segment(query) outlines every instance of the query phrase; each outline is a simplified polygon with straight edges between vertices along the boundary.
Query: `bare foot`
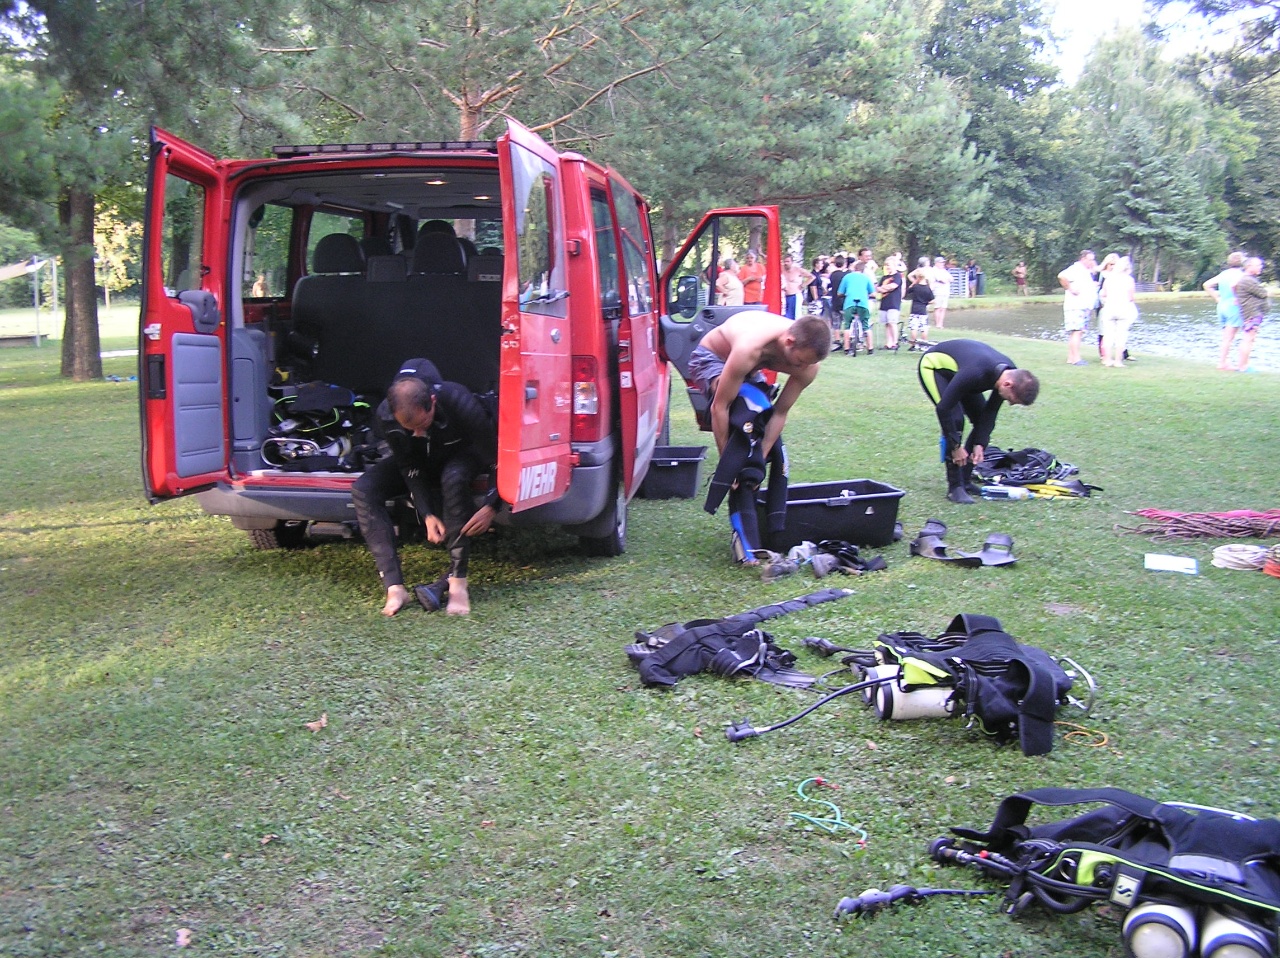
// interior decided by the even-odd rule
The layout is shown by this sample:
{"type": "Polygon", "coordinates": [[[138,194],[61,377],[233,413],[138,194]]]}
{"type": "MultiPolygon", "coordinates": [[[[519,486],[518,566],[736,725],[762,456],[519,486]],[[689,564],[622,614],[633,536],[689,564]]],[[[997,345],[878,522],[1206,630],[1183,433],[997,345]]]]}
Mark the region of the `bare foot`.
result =
{"type": "Polygon", "coordinates": [[[383,615],[393,616],[410,600],[410,594],[404,585],[395,585],[388,588],[387,592],[386,603],[381,611],[383,615]]]}
{"type": "Polygon", "coordinates": [[[448,603],[445,612],[450,615],[468,615],[471,610],[469,599],[467,579],[450,577],[448,581],[449,585],[448,594],[448,603]]]}

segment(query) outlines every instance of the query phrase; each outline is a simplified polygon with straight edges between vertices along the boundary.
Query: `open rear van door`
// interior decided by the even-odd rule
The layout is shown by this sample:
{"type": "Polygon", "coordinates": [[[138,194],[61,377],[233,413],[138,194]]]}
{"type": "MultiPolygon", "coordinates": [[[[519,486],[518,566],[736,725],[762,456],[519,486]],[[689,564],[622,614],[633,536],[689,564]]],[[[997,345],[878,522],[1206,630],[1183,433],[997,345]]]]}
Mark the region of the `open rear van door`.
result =
{"type": "Polygon", "coordinates": [[[500,361],[498,443],[498,492],[516,513],[564,496],[571,479],[570,426],[573,407],[564,210],[559,157],[541,138],[512,120],[506,133],[497,140],[502,197],[505,244],[500,361]]]}
{"type": "MultiPolygon", "coordinates": [[[[661,331],[663,354],[688,381],[688,358],[706,333],[737,312],[762,309],[781,314],[781,266],[782,252],[778,208],[770,206],[714,210],[706,213],[663,272],[660,283],[662,302],[661,331]],[[729,306],[717,304],[716,284],[726,259],[731,257],[741,264],[747,250],[755,250],[765,268],[762,303],[754,305],[729,306]]],[[[690,387],[689,394],[703,429],[709,429],[709,420],[705,415],[706,401],[696,390],[690,387]]]]}
{"type": "Polygon", "coordinates": [[[227,402],[226,325],[220,300],[226,288],[225,207],[226,185],[215,157],[157,128],[153,128],[145,218],[139,349],[139,378],[142,466],[145,493],[152,502],[195,492],[227,477],[229,449],[227,402]]]}

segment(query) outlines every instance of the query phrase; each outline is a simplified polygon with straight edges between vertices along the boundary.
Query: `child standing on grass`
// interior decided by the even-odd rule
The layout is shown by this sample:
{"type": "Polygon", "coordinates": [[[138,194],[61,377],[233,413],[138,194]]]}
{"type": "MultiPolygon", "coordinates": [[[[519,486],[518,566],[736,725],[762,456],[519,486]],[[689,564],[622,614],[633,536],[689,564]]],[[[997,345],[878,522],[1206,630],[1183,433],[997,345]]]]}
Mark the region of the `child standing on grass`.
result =
{"type": "Polygon", "coordinates": [[[929,261],[927,257],[921,257],[917,271],[913,271],[908,278],[909,285],[905,295],[911,302],[908,332],[909,344],[908,352],[926,348],[930,345],[928,338],[928,305],[936,298],[929,280],[929,261]]]}
{"type": "Polygon", "coordinates": [[[1245,261],[1243,274],[1235,286],[1236,299],[1240,308],[1242,339],[1237,369],[1241,372],[1252,372],[1249,364],[1251,349],[1266,315],[1268,300],[1268,292],[1266,286],[1258,279],[1264,267],[1263,259],[1252,257],[1245,261]]]}

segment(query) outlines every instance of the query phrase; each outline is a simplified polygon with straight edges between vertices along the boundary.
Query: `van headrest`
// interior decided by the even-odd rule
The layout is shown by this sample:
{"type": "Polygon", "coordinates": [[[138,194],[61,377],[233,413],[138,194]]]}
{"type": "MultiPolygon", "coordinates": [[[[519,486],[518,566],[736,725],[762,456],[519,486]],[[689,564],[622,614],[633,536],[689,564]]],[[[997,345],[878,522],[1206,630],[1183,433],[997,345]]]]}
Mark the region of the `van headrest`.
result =
{"type": "Polygon", "coordinates": [[[358,241],[352,236],[345,234],[329,234],[319,240],[312,255],[312,273],[362,273],[364,269],[364,256],[358,241]]]}
{"type": "Polygon", "coordinates": [[[414,249],[413,273],[460,273],[465,269],[462,251],[457,239],[451,233],[429,232],[423,231],[419,233],[414,249]]]}

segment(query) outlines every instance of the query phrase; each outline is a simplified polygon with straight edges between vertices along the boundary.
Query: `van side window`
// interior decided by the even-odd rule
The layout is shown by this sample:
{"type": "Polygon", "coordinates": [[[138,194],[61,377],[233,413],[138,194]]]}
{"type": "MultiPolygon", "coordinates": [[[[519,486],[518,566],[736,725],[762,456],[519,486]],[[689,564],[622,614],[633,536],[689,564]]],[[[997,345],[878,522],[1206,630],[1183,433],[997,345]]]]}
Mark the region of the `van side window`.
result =
{"type": "Polygon", "coordinates": [[[205,191],[201,186],[171,174],[166,174],[164,191],[164,232],[161,251],[162,273],[166,290],[173,295],[182,290],[200,289],[203,270],[203,237],[205,214],[205,191]]]}
{"type": "Polygon", "coordinates": [[[618,254],[614,220],[606,194],[602,189],[591,189],[591,203],[597,260],[600,296],[603,318],[607,320],[619,319],[621,315],[621,303],[618,254]]]}
{"type": "Polygon", "coordinates": [[[615,183],[614,193],[621,234],[622,252],[625,266],[629,307],[629,313],[633,315],[651,312],[653,306],[653,280],[650,274],[650,261],[647,233],[643,228],[640,209],[636,197],[615,183]]]}
{"type": "Polygon", "coordinates": [[[293,216],[292,209],[276,204],[264,204],[251,215],[245,249],[244,267],[241,285],[241,295],[245,298],[283,298],[287,296],[287,274],[290,233],[293,216]]]}
{"type": "Polygon", "coordinates": [[[513,149],[516,226],[516,252],[519,282],[520,310],[558,316],[567,316],[567,310],[563,263],[555,256],[561,229],[555,218],[556,181],[553,167],[535,155],[522,149],[513,149]]]}

